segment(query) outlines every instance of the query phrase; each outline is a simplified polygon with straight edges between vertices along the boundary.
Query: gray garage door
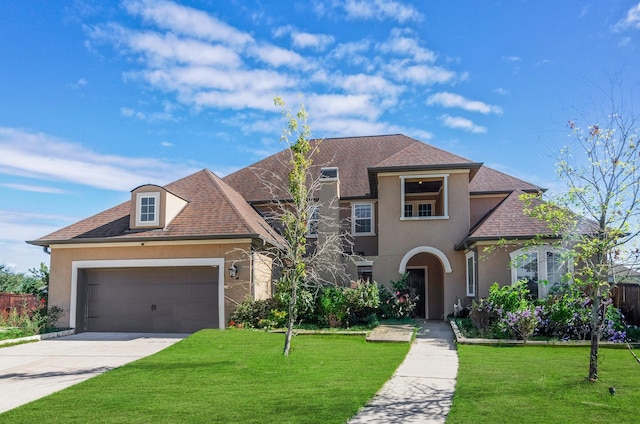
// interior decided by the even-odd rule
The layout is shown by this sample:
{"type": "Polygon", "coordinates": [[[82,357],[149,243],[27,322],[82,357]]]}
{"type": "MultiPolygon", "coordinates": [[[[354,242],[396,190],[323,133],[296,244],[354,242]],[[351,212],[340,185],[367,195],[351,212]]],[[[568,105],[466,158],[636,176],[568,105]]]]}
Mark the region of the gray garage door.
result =
{"type": "Polygon", "coordinates": [[[85,305],[85,314],[79,314],[79,328],[83,328],[87,331],[132,332],[174,332],[183,333],[192,332],[205,328],[218,328],[218,269],[214,267],[185,267],[163,268],[136,268],[90,269],[83,272],[83,288],[79,290],[80,300],[79,305],[85,305]]]}

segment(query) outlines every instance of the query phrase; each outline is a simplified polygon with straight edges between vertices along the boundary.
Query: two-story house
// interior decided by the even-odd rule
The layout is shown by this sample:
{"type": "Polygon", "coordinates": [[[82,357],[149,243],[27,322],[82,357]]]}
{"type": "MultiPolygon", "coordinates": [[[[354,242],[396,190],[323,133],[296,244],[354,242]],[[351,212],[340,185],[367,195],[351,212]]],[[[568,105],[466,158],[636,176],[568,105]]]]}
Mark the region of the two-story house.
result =
{"type": "MultiPolygon", "coordinates": [[[[271,295],[272,270],[264,249],[279,245],[279,236],[264,218],[276,196],[285,196],[284,192],[265,189],[264,175],[287,177],[289,153],[285,150],[220,179],[207,169],[163,187],[148,185],[133,189],[130,201],[30,243],[51,251],[50,304],[62,306],[67,312],[64,321],[79,331],[190,331],[206,327],[224,327],[236,304],[248,298],[261,298],[271,295]]],[[[350,236],[357,259],[346,264],[353,279],[370,278],[384,284],[407,272],[420,294],[418,314],[429,319],[443,319],[459,300],[464,304],[477,297],[486,296],[491,283],[508,284],[525,277],[533,283],[545,279],[552,281],[563,272],[556,253],[549,249],[519,250],[517,244],[485,253],[485,247],[495,245],[500,240],[523,240],[547,232],[545,224],[523,215],[520,193],[541,191],[539,187],[403,135],[324,139],[313,157],[313,173],[321,178],[317,209],[311,212],[310,237],[314,236],[313,218],[330,212],[350,236]],[[331,198],[339,203],[340,209],[322,208],[331,198]],[[510,267],[515,257],[521,257],[516,266],[510,267]]]]}

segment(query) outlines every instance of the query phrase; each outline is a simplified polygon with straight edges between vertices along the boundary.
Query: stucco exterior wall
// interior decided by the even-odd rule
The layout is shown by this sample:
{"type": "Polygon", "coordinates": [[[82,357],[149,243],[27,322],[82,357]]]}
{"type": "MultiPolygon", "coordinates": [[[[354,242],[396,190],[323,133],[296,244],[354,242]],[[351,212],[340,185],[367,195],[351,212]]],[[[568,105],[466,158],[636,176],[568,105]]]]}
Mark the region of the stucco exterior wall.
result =
{"type": "Polygon", "coordinates": [[[452,312],[456,299],[466,297],[465,284],[466,270],[464,252],[455,251],[454,246],[468,234],[470,220],[468,186],[469,172],[439,171],[435,174],[448,174],[448,219],[401,220],[401,183],[400,174],[386,174],[378,176],[378,237],[380,241],[378,253],[373,266],[374,279],[380,283],[386,283],[399,277],[399,266],[404,256],[413,249],[423,246],[429,246],[442,252],[450,263],[452,272],[443,274],[443,288],[444,316],[452,312]]]}
{"type": "Polygon", "coordinates": [[[273,292],[272,283],[272,267],[273,265],[272,260],[269,256],[255,252],[253,253],[253,270],[254,292],[254,299],[266,299],[271,297],[273,292]]]}
{"type": "Polygon", "coordinates": [[[198,244],[170,243],[160,244],[152,242],[111,245],[103,244],[84,245],[77,247],[51,245],[51,252],[49,296],[49,306],[57,305],[65,311],[59,322],[62,326],[69,322],[69,314],[71,305],[72,275],[72,261],[107,260],[149,259],[213,258],[225,258],[224,283],[224,301],[225,325],[238,303],[251,296],[251,271],[248,260],[241,250],[250,251],[250,240],[245,242],[238,242],[207,244],[198,244]],[[240,266],[237,278],[230,278],[227,270],[234,260],[239,262],[246,261],[246,266],[240,266]]]}
{"type": "Polygon", "coordinates": [[[476,225],[486,214],[494,208],[501,202],[505,199],[506,195],[477,195],[470,198],[470,226],[472,227],[476,225]]]}
{"type": "Polygon", "coordinates": [[[477,263],[478,269],[478,288],[477,297],[482,298],[488,296],[490,286],[497,282],[502,286],[511,284],[511,270],[509,266],[511,260],[509,253],[517,249],[517,247],[498,247],[494,249],[485,250],[486,246],[480,246],[478,249],[477,263]]]}

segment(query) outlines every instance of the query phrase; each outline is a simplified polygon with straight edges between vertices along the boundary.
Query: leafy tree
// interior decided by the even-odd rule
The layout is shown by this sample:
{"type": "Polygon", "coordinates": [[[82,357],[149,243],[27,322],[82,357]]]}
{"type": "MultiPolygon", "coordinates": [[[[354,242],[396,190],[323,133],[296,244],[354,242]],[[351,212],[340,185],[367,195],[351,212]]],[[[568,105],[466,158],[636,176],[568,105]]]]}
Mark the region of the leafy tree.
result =
{"type": "Polygon", "coordinates": [[[585,294],[590,306],[590,337],[591,343],[588,379],[594,382],[598,380],[598,364],[599,344],[611,289],[615,283],[614,268],[621,262],[636,262],[639,252],[635,245],[639,231],[638,227],[640,191],[640,148],[638,116],[628,112],[613,94],[607,96],[606,113],[596,109],[595,118],[584,118],[580,120],[588,125],[583,129],[577,120],[568,121],[572,142],[560,151],[557,166],[558,175],[566,184],[567,190],[543,203],[530,200],[528,212],[532,215],[547,222],[551,231],[562,237],[561,242],[574,266],[572,281],[585,294]]]}
{"type": "Polygon", "coordinates": [[[0,292],[20,293],[40,295],[42,290],[48,286],[48,267],[42,262],[39,269],[30,269],[29,272],[33,275],[26,275],[23,273],[15,273],[4,264],[0,264],[0,292]]]}

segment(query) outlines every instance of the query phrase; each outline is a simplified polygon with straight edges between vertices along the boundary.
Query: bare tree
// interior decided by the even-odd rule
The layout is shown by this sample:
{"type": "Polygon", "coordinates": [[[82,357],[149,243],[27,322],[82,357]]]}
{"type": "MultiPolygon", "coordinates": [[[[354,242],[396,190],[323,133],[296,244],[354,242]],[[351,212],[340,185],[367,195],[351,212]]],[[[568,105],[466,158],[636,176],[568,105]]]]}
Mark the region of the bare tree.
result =
{"type": "Polygon", "coordinates": [[[339,219],[339,198],[337,194],[325,189],[327,183],[321,178],[319,165],[313,166],[313,156],[321,144],[321,140],[311,140],[311,130],[307,122],[308,116],[303,104],[294,116],[281,98],[275,98],[274,103],[281,108],[286,125],[282,130],[281,142],[287,145],[288,161],[283,168],[288,170],[286,177],[276,171],[256,168],[252,169],[259,177],[271,198],[270,203],[262,207],[261,211],[271,226],[281,234],[280,246],[265,249],[264,254],[282,273],[278,289],[285,292],[288,299],[287,329],[283,353],[288,357],[291,347],[291,342],[298,313],[297,309],[299,290],[316,291],[323,285],[345,284],[348,280],[345,261],[351,256],[350,239],[339,219]]]}

